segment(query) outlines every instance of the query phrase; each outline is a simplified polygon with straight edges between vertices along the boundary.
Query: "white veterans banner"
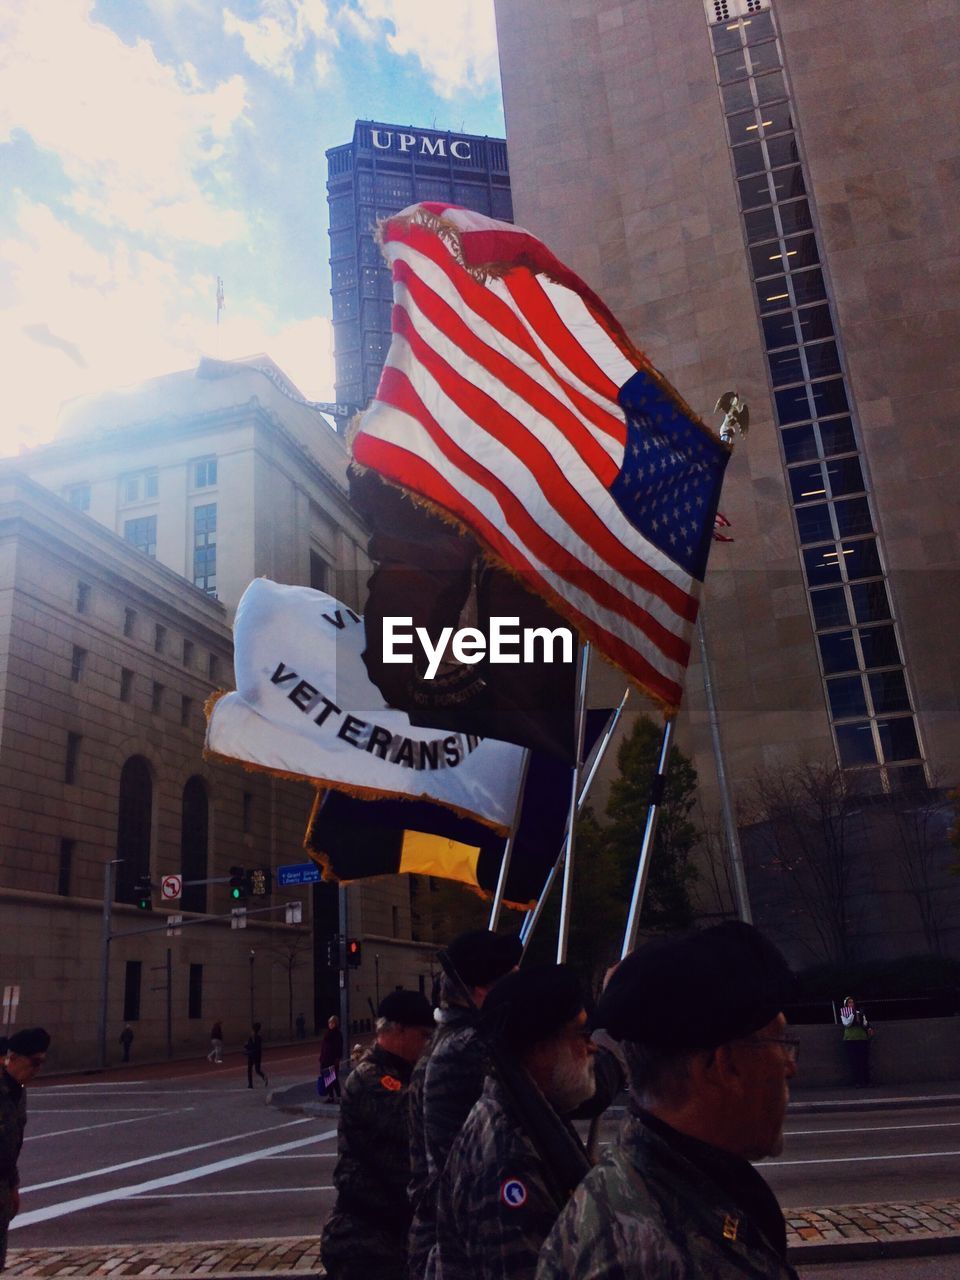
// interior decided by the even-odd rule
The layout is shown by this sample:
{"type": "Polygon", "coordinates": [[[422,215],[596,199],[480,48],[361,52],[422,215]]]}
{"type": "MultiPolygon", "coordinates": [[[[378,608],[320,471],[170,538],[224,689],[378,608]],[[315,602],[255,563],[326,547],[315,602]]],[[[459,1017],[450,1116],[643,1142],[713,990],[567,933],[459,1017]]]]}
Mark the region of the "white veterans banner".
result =
{"type": "Polygon", "coordinates": [[[414,727],[405,713],[389,708],[368,676],[362,657],[365,640],[362,618],[326,593],[257,579],[248,587],[238,607],[234,625],[236,690],[219,697],[209,711],[205,752],[278,774],[298,776],[359,796],[403,796],[434,801],[504,831],[513,822],[523,748],[473,735],[414,727]]]}

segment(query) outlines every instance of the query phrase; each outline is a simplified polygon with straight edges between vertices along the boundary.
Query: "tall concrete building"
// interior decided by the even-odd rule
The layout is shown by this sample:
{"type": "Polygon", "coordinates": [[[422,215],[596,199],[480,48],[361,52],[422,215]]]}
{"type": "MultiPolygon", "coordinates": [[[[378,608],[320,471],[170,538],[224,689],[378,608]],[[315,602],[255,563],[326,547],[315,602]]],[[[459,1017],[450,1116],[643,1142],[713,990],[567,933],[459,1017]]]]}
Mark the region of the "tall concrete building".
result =
{"type": "MultiPolygon", "coordinates": [[[[727,766],[736,801],[746,799],[755,775],[800,761],[835,763],[867,794],[908,793],[960,777],[960,542],[955,495],[960,477],[960,438],[955,423],[960,364],[955,215],[960,177],[956,9],[948,0],[906,6],[889,0],[645,0],[556,0],[546,21],[536,0],[495,0],[515,219],[541,237],[604,297],[636,341],[706,420],[721,392],[734,387],[749,403],[753,425],[731,460],[721,502],[735,540],[712,551],[703,612],[727,766]]],[[[695,651],[679,735],[709,792],[715,779],[701,667],[695,651]]]]}
{"type": "Polygon", "coordinates": [[[327,151],[327,181],[337,402],[363,407],[374,394],[390,342],[392,293],[391,277],[374,237],[376,221],[417,201],[450,202],[509,221],[512,211],[505,142],[499,139],[358,120],[352,141],[327,151]]]}
{"type": "MultiPolygon", "coordinates": [[[[232,686],[232,616],[242,592],[253,577],[326,588],[355,608],[362,607],[366,534],[346,500],[344,443],[268,357],[242,362],[202,360],[197,368],[73,403],[64,410],[56,442],[4,463],[0,473],[0,806],[5,832],[0,854],[0,977],[20,994],[20,1015],[52,1028],[58,1065],[89,1065],[96,1058],[101,999],[102,916],[107,870],[113,862],[112,933],[130,935],[109,944],[108,1049],[117,1055],[119,1028],[131,1021],[139,1057],[163,1055],[169,1030],[175,1053],[205,1044],[211,1021],[220,1016],[230,1044],[241,1044],[252,1016],[260,1018],[269,1037],[283,1036],[298,1012],[321,1023],[339,1005],[339,976],[326,965],[326,942],[341,926],[337,889],[327,884],[274,893],[246,905],[281,909],[251,917],[244,932],[229,929],[228,868],[300,864],[313,788],[203,759],[204,704],[212,692],[232,686]],[[219,883],[187,886],[181,901],[163,902],[158,885],[167,874],[219,883]],[[302,929],[285,923],[282,906],[290,896],[306,903],[302,929]],[[148,875],[154,883],[150,912],[138,911],[138,881],[148,875]],[[186,917],[180,936],[168,939],[163,924],[174,913],[186,917]]],[[[352,1019],[369,1021],[368,997],[397,985],[430,989],[430,953],[416,943],[408,880],[360,886],[347,894],[347,931],[363,940],[363,965],[349,972],[352,1019]]]]}

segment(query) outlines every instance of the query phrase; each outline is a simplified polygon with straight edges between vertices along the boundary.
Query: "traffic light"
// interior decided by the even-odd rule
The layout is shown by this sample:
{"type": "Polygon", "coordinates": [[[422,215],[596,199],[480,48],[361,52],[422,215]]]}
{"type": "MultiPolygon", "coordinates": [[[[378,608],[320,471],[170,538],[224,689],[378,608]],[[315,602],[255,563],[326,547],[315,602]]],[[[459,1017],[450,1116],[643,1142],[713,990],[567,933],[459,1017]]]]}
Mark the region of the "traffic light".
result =
{"type": "Polygon", "coordinates": [[[250,897],[263,898],[270,895],[272,887],[272,870],[267,867],[259,867],[247,870],[246,875],[246,892],[250,897]]]}
{"type": "Polygon", "coordinates": [[[229,870],[229,890],[231,899],[238,901],[247,896],[247,875],[244,868],[236,866],[232,866],[229,870]]]}
{"type": "Polygon", "coordinates": [[[362,962],[362,949],[360,940],[355,938],[351,938],[347,940],[346,951],[346,957],[348,966],[354,968],[360,967],[362,962]]]}
{"type": "Polygon", "coordinates": [[[329,968],[339,970],[341,966],[340,963],[340,940],[339,936],[335,936],[327,940],[326,945],[326,963],[329,968]]]}
{"type": "Polygon", "coordinates": [[[139,876],[134,886],[135,903],[139,910],[152,910],[152,884],[149,874],[139,876]]]}

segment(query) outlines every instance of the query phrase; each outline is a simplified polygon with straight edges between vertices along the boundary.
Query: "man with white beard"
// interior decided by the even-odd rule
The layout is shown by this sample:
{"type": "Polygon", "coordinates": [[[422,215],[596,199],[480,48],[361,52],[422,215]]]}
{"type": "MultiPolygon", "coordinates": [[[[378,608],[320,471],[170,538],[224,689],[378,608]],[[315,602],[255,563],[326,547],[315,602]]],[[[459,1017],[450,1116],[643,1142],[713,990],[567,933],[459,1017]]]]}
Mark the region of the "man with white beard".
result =
{"type": "MultiPolygon", "coordinates": [[[[482,1095],[470,1113],[451,1150],[440,1181],[437,1208],[437,1242],[430,1255],[426,1277],[448,1280],[519,1280],[533,1276],[541,1244],[556,1219],[558,1206],[548,1187],[541,1158],[525,1132],[497,1078],[488,1075],[482,1095]]],[[[524,968],[504,977],[485,998],[483,1019],[498,1035],[502,1049],[521,1065],[559,1116],[569,1115],[594,1095],[594,1046],[590,1036],[581,988],[573,972],[564,966],[524,968]]]]}

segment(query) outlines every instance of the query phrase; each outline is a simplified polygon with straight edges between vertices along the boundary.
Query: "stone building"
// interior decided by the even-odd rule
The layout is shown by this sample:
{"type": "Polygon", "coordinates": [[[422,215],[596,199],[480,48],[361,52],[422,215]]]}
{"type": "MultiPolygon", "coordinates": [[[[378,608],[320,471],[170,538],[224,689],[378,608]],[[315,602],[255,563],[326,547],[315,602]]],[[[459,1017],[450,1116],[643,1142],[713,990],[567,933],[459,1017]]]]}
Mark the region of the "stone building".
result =
{"type": "MultiPolygon", "coordinates": [[[[840,768],[862,796],[921,795],[960,777],[960,548],[956,510],[960,441],[954,422],[960,358],[954,215],[959,178],[955,8],[944,0],[909,6],[882,0],[625,0],[556,0],[546,24],[535,0],[495,0],[515,220],[538,235],[604,297],[636,341],[707,421],[721,392],[735,387],[749,403],[753,425],[731,459],[721,503],[735,540],[713,550],[703,609],[726,760],[736,803],[748,801],[755,775],[813,762],[840,768]]],[[[909,905],[867,867],[863,891],[887,903],[864,927],[864,950],[877,956],[918,945],[909,905]]],[[[701,664],[695,651],[678,741],[694,758],[710,804],[715,778],[701,664]]]]}
{"type": "MultiPolygon", "coordinates": [[[[252,1012],[276,1038],[301,1011],[312,1027],[338,1008],[338,977],[326,964],[326,941],[341,927],[337,889],[324,885],[274,892],[246,906],[279,908],[290,898],[304,902],[303,927],[285,924],[282,909],[249,917],[245,931],[229,929],[229,867],[277,867],[306,861],[302,845],[313,789],[202,759],[205,701],[213,691],[232,687],[232,616],[243,589],[254,576],[326,588],[355,608],[362,600],[365,533],[346,501],[344,443],[271,361],[262,357],[250,363],[202,361],[198,368],[67,406],[56,442],[3,464],[0,536],[0,795],[5,835],[0,860],[0,968],[4,985],[20,987],[20,1015],[51,1026],[57,1064],[89,1065],[96,1057],[101,1000],[102,911],[105,867],[121,856],[112,897],[112,933],[138,933],[110,944],[107,1048],[114,1055],[123,1021],[132,1021],[138,1055],[161,1056],[167,1043],[167,957],[170,952],[171,1048],[178,1053],[205,1044],[212,1019],[222,1017],[229,1042],[242,1044],[252,1012]],[[159,881],[171,872],[222,883],[188,887],[180,905],[161,903],[159,881]],[[164,920],[176,913],[221,917],[167,938],[164,920]],[[154,884],[150,912],[137,909],[138,878],[148,872],[154,884]]],[[[347,932],[363,941],[363,965],[349,972],[352,1020],[369,1020],[368,997],[397,985],[430,987],[429,953],[412,941],[410,887],[406,880],[353,888],[346,893],[347,932]]]]}

